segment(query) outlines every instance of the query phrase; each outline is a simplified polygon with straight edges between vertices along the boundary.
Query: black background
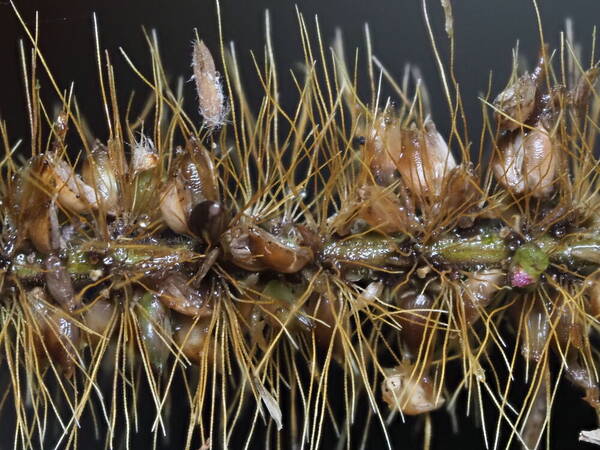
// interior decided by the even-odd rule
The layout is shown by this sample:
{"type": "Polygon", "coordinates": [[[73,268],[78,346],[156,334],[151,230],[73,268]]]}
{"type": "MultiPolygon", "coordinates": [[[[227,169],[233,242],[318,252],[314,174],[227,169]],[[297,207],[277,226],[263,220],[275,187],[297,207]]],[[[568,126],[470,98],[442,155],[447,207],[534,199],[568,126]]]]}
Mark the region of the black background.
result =
{"type": "MultiPolygon", "coordinates": [[[[218,38],[215,3],[211,0],[155,0],[103,1],[67,0],[55,1],[33,0],[16,0],[16,4],[28,23],[32,26],[35,10],[40,12],[41,47],[60,86],[65,88],[74,80],[78,99],[95,132],[101,138],[105,127],[102,121],[93,39],[92,12],[96,13],[100,24],[101,46],[111,54],[118,78],[118,89],[123,99],[133,89],[138,89],[140,102],[147,94],[117,50],[122,47],[142,69],[149,69],[149,58],[141,27],[157,30],[165,66],[172,76],[191,77],[190,52],[194,27],[211,48],[216,48],[218,38]]],[[[342,29],[348,55],[357,47],[364,51],[364,23],[370,24],[375,53],[393,75],[401,76],[404,65],[409,62],[420,67],[432,94],[434,120],[443,131],[447,124],[447,114],[419,0],[336,0],[330,1],[308,0],[224,0],[221,5],[225,40],[235,42],[242,66],[245,84],[253,100],[258,102],[259,88],[249,52],[254,49],[261,60],[264,43],[264,11],[269,8],[273,24],[274,45],[279,68],[284,102],[290,103],[291,78],[288,73],[303,56],[296,18],[295,3],[311,25],[317,13],[325,43],[331,42],[336,26],[342,29]]],[[[456,37],[456,70],[471,127],[476,130],[481,111],[478,95],[487,90],[490,71],[493,71],[493,93],[505,84],[511,68],[511,51],[518,39],[522,54],[531,62],[536,59],[539,43],[534,7],[528,0],[460,0],[453,3],[456,37]]],[[[13,138],[26,136],[24,100],[16,43],[23,33],[8,2],[0,0],[0,117],[7,121],[13,138]]],[[[592,30],[600,19],[600,4],[594,0],[542,1],[540,7],[546,40],[556,49],[566,17],[574,18],[577,38],[584,44],[585,51],[590,49],[592,30]]],[[[431,18],[442,53],[446,49],[442,15],[437,1],[430,1],[431,18]]],[[[188,98],[193,99],[193,87],[189,82],[186,86],[188,98]]],[[[42,92],[51,91],[46,84],[42,92]]]]}
{"type": "MultiPolygon", "coordinates": [[[[40,11],[41,48],[60,86],[67,88],[75,80],[75,91],[83,111],[96,135],[101,139],[105,137],[93,43],[92,12],[96,12],[100,24],[101,46],[111,54],[117,72],[118,90],[124,99],[132,89],[138,90],[140,102],[147,95],[139,81],[124,62],[118,50],[121,45],[145,73],[149,73],[149,58],[141,27],[157,30],[165,66],[172,76],[191,77],[190,54],[194,27],[212,49],[217,45],[216,7],[212,1],[109,0],[105,1],[65,0],[60,1],[20,0],[15,3],[27,22],[32,25],[35,10],[40,11]]],[[[419,2],[415,0],[338,0],[332,1],[296,0],[309,23],[317,13],[325,42],[331,42],[336,26],[342,28],[348,55],[356,47],[364,48],[364,23],[369,22],[374,44],[374,52],[392,74],[401,75],[404,64],[410,62],[420,66],[431,93],[434,117],[441,131],[447,130],[447,113],[419,2]]],[[[531,61],[536,58],[539,42],[535,12],[531,2],[524,0],[458,0],[453,2],[456,42],[456,70],[473,136],[477,136],[481,106],[477,96],[486,90],[492,69],[494,93],[505,83],[511,68],[511,50],[518,39],[523,54],[531,61]]],[[[288,70],[301,60],[302,52],[293,0],[225,1],[221,5],[225,40],[234,40],[251,100],[257,103],[260,92],[249,53],[254,48],[261,58],[264,41],[264,11],[267,7],[271,13],[275,51],[281,78],[281,87],[284,103],[292,105],[291,80],[288,70]]],[[[27,136],[24,94],[17,43],[24,34],[8,2],[0,0],[0,119],[7,122],[12,142],[27,136]]],[[[541,1],[541,14],[546,40],[556,49],[566,16],[574,18],[576,35],[584,44],[584,57],[590,56],[592,28],[600,22],[600,2],[592,0],[541,1]]],[[[593,417],[577,391],[565,387],[560,390],[553,423],[553,449],[575,449],[578,429],[593,427],[593,417]]],[[[453,435],[442,413],[434,416],[434,448],[484,448],[481,432],[470,424],[471,419],[464,419],[460,435],[453,435]]],[[[446,49],[442,15],[437,2],[430,1],[431,16],[440,48],[446,49]]],[[[408,430],[395,424],[393,430],[396,440],[408,430]]],[[[185,88],[188,97],[194,99],[193,86],[188,83],[185,88]]],[[[47,81],[42,79],[43,90],[50,91],[47,81]]],[[[11,448],[5,440],[0,448],[11,448]]],[[[369,447],[379,449],[380,441],[369,447]]]]}

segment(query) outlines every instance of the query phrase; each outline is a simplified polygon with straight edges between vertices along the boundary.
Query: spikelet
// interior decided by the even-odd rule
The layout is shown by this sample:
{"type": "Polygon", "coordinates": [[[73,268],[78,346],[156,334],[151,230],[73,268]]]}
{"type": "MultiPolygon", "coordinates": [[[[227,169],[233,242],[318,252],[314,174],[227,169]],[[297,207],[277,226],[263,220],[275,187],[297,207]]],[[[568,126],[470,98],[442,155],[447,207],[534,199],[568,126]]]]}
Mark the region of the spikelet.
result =
{"type": "Polygon", "coordinates": [[[210,51],[202,40],[196,40],[193,44],[192,65],[198,98],[199,106],[199,110],[208,128],[213,128],[223,126],[227,114],[227,107],[219,73],[216,69],[214,60],[210,51]]]}

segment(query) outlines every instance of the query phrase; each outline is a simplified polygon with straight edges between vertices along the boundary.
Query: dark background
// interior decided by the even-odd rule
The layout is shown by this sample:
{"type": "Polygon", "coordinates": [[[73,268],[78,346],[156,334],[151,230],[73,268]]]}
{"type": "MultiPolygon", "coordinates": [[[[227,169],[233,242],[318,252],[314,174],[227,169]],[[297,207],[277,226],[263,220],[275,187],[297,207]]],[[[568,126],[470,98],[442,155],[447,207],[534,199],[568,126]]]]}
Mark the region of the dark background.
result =
{"type": "MultiPolygon", "coordinates": [[[[35,10],[40,12],[41,47],[60,86],[66,89],[73,80],[78,100],[98,137],[102,137],[103,129],[93,40],[92,11],[98,15],[102,48],[110,52],[118,77],[118,90],[124,99],[133,88],[137,90],[140,102],[147,94],[118,51],[120,45],[145,72],[149,74],[149,58],[141,26],[157,30],[165,67],[173,77],[181,75],[187,79],[191,76],[190,55],[194,27],[211,48],[217,48],[216,6],[212,0],[95,0],[16,0],[16,4],[28,23],[32,26],[35,10]]],[[[317,13],[325,43],[331,42],[336,26],[342,29],[348,56],[356,46],[364,50],[364,23],[370,24],[375,53],[393,75],[401,76],[404,64],[410,62],[420,67],[432,94],[434,120],[443,131],[447,126],[447,114],[419,0],[296,0],[224,0],[221,5],[225,40],[234,40],[244,72],[244,80],[252,100],[258,101],[258,83],[249,53],[253,48],[261,59],[264,42],[264,10],[269,9],[271,13],[276,57],[279,68],[284,102],[290,102],[289,92],[292,86],[288,70],[301,60],[302,52],[294,3],[303,12],[309,24],[314,26],[313,17],[317,13]]],[[[478,95],[486,90],[492,69],[494,93],[506,83],[511,67],[511,52],[516,42],[520,41],[521,52],[531,63],[536,59],[539,46],[536,17],[532,3],[527,0],[461,0],[453,2],[456,42],[456,71],[471,126],[476,130],[481,111],[478,95]]],[[[8,1],[0,0],[0,117],[7,122],[13,139],[27,135],[20,64],[17,51],[17,41],[23,34],[8,1]]],[[[574,18],[576,35],[584,44],[584,56],[588,56],[593,28],[600,19],[600,4],[594,0],[542,1],[540,7],[546,40],[556,49],[566,17],[574,18]]],[[[440,49],[447,49],[442,15],[437,1],[430,1],[431,17],[440,49]]],[[[186,85],[188,99],[194,99],[192,83],[186,85]]],[[[46,84],[42,92],[51,91],[46,84]]]]}
{"type": "MultiPolygon", "coordinates": [[[[191,77],[190,58],[193,28],[198,28],[200,35],[213,50],[217,45],[216,9],[212,1],[107,0],[103,1],[66,0],[17,0],[17,6],[31,27],[36,9],[40,12],[41,48],[60,86],[66,89],[74,79],[78,100],[96,135],[102,140],[105,136],[93,42],[92,11],[98,14],[102,48],[110,52],[117,74],[117,88],[124,99],[133,88],[141,92],[136,98],[142,100],[148,95],[117,50],[121,45],[144,73],[149,73],[149,58],[141,27],[157,30],[164,63],[171,76],[191,77]]],[[[519,39],[522,54],[532,61],[536,58],[539,42],[535,12],[531,2],[523,0],[455,0],[453,4],[456,42],[456,72],[461,88],[472,136],[476,139],[482,107],[477,96],[486,90],[492,69],[494,93],[505,84],[511,68],[511,49],[519,39]]],[[[374,52],[393,74],[400,76],[405,63],[410,62],[420,66],[431,93],[434,117],[441,131],[447,130],[447,113],[419,2],[415,0],[337,0],[333,1],[297,0],[298,6],[312,26],[312,19],[317,13],[325,42],[331,42],[336,26],[342,28],[348,55],[356,47],[364,48],[364,23],[369,22],[374,44],[374,52]]],[[[275,52],[280,71],[283,102],[292,104],[290,69],[303,57],[293,0],[231,0],[222,2],[222,15],[225,39],[235,41],[245,80],[252,102],[258,102],[260,92],[248,50],[255,49],[261,58],[264,44],[264,9],[271,11],[275,52]]],[[[0,0],[0,119],[7,122],[11,141],[28,137],[21,69],[17,51],[18,40],[24,35],[9,3],[0,0]]],[[[541,1],[541,14],[546,40],[556,49],[566,16],[574,18],[576,35],[584,44],[584,57],[590,56],[592,28],[600,22],[600,2],[592,0],[541,1]]],[[[590,409],[579,399],[580,393],[567,387],[560,389],[553,425],[553,449],[575,449],[578,429],[593,427],[594,420],[590,409]]],[[[451,433],[449,423],[442,413],[434,416],[434,447],[438,449],[453,448],[484,448],[481,433],[466,418],[458,436],[451,433]]],[[[442,49],[447,49],[442,17],[437,1],[430,0],[429,5],[438,43],[442,49]]],[[[394,423],[395,443],[404,442],[400,436],[414,425],[412,421],[407,428],[394,423]]],[[[188,83],[185,88],[188,97],[194,99],[193,86],[188,83]]],[[[51,91],[48,83],[42,78],[43,91],[51,91]]],[[[379,448],[380,442],[370,448],[379,448]]]]}

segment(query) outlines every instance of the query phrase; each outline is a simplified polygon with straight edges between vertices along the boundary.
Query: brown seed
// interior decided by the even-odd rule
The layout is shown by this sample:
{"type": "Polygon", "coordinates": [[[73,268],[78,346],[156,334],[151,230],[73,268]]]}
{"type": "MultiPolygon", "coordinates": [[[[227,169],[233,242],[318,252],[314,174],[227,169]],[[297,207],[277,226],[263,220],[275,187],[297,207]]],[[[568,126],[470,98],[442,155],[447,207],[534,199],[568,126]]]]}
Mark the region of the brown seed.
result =
{"type": "Polygon", "coordinates": [[[160,208],[163,220],[170,229],[179,234],[192,234],[188,227],[188,220],[192,207],[191,193],[185,187],[179,176],[175,176],[168,181],[165,190],[160,199],[160,208]]]}
{"type": "Polygon", "coordinates": [[[536,82],[534,77],[527,73],[525,73],[499,94],[494,101],[494,105],[499,111],[495,111],[495,117],[498,124],[502,129],[511,131],[520,127],[529,118],[533,111],[535,106],[536,82]]]}
{"type": "Polygon", "coordinates": [[[499,144],[500,152],[495,155],[492,168],[497,181],[506,188],[515,194],[522,194],[529,193],[536,197],[544,197],[550,195],[554,188],[559,161],[557,151],[547,130],[539,124],[536,128],[527,132],[519,131],[503,138],[499,144]]]}
{"type": "Polygon", "coordinates": [[[159,284],[159,289],[160,299],[165,306],[184,315],[194,317],[204,317],[212,315],[211,294],[208,288],[204,286],[197,290],[188,285],[188,280],[181,273],[172,273],[162,280],[159,284]]]}
{"type": "Polygon", "coordinates": [[[426,120],[421,129],[414,126],[401,132],[401,148],[394,160],[405,184],[415,196],[420,197],[437,196],[441,195],[445,178],[450,171],[456,167],[456,163],[446,142],[442,137],[431,120],[426,120]]]}
{"type": "Polygon", "coordinates": [[[415,214],[406,207],[402,205],[400,201],[393,192],[376,185],[366,186],[359,187],[358,194],[360,202],[357,217],[363,220],[378,232],[385,233],[389,233],[406,232],[414,229],[418,224],[415,214]]]}
{"type": "Polygon", "coordinates": [[[250,271],[261,271],[267,268],[264,263],[256,259],[251,250],[249,239],[249,235],[248,228],[244,226],[234,226],[223,233],[221,240],[223,249],[231,261],[237,266],[250,271]]]}
{"type": "Polygon", "coordinates": [[[49,207],[45,206],[37,209],[32,210],[28,218],[27,229],[28,237],[38,251],[44,254],[48,254],[55,250],[51,238],[50,226],[49,207]]]}
{"type": "MultiPolygon", "coordinates": [[[[188,143],[188,150],[180,156],[174,164],[175,168],[174,172],[166,185],[164,193],[160,200],[160,207],[163,219],[168,226],[174,231],[181,234],[193,234],[189,227],[189,222],[193,207],[207,201],[218,202],[220,197],[214,167],[210,156],[205,148],[192,139],[188,143]]],[[[193,227],[197,222],[194,220],[193,227]]]]}
{"type": "Polygon", "coordinates": [[[442,191],[442,195],[438,198],[437,207],[437,211],[447,211],[449,214],[456,215],[457,208],[463,212],[458,219],[458,225],[462,227],[467,227],[472,225],[473,219],[464,213],[476,209],[481,200],[480,191],[478,187],[477,182],[472,173],[471,167],[465,164],[461,164],[450,171],[446,177],[442,191]]]}
{"type": "MultiPolygon", "coordinates": [[[[408,291],[401,294],[398,300],[398,306],[403,310],[399,320],[402,327],[401,333],[402,339],[407,348],[409,357],[416,358],[419,353],[422,346],[424,348],[428,343],[423,341],[429,326],[434,327],[428,324],[428,320],[433,320],[431,310],[433,303],[432,299],[427,295],[423,294],[418,294],[413,291],[408,291]]],[[[432,336],[430,331],[429,336],[432,336]]]]}
{"type": "Polygon", "coordinates": [[[566,300],[558,295],[551,315],[552,322],[555,324],[556,336],[557,342],[564,351],[570,348],[575,349],[582,349],[585,339],[584,323],[580,317],[579,306],[576,302],[566,300]]]}
{"type": "Polygon", "coordinates": [[[28,169],[23,174],[23,178],[18,180],[16,192],[18,196],[18,207],[20,211],[19,220],[22,225],[20,229],[26,231],[26,236],[38,251],[44,254],[48,254],[60,247],[61,243],[56,202],[49,197],[39,173],[43,165],[43,158],[35,158],[30,160],[28,169]]]}
{"type": "Polygon", "coordinates": [[[76,174],[73,167],[71,165],[54,154],[49,154],[45,156],[45,163],[42,167],[41,177],[52,191],[57,194],[59,203],[65,208],[79,214],[85,214],[98,207],[98,200],[96,190],[82,180],[80,175],[76,174]]]}
{"type": "Polygon", "coordinates": [[[311,248],[296,245],[281,238],[279,238],[257,227],[250,227],[248,233],[250,249],[254,258],[263,264],[272,269],[282,273],[294,273],[300,270],[315,258],[311,248]]]}
{"type": "Polygon", "coordinates": [[[445,176],[457,165],[451,153],[446,142],[437,130],[433,122],[429,118],[420,126],[413,124],[408,128],[403,128],[398,119],[389,122],[381,120],[372,133],[365,147],[364,159],[369,166],[376,181],[385,186],[397,180],[397,172],[406,186],[415,196],[420,198],[434,195],[440,195],[445,176]]]}
{"type": "Polygon", "coordinates": [[[403,364],[393,368],[385,370],[385,378],[382,384],[382,395],[384,400],[392,409],[396,409],[405,415],[417,415],[436,410],[444,404],[445,399],[437,394],[432,381],[422,368],[407,364],[403,364]]]}
{"type": "Polygon", "coordinates": [[[477,272],[471,273],[468,278],[463,284],[462,288],[461,305],[457,304],[457,308],[464,311],[465,319],[468,324],[471,324],[480,318],[481,314],[481,310],[487,306],[502,286],[506,275],[501,270],[495,269],[490,270],[484,270],[477,272]]]}
{"type": "Polygon", "coordinates": [[[378,118],[373,127],[369,136],[366,140],[363,152],[363,159],[370,169],[375,181],[382,186],[389,186],[398,179],[398,174],[394,160],[391,153],[395,147],[388,148],[388,140],[392,141],[396,140],[397,128],[387,124],[386,118],[382,116],[378,118]]]}
{"type": "Polygon", "coordinates": [[[256,271],[271,269],[283,273],[294,273],[299,271],[315,258],[311,248],[298,245],[290,240],[276,236],[256,226],[239,225],[226,231],[221,240],[226,253],[234,264],[247,270],[256,271]]]}
{"type": "Polygon", "coordinates": [[[95,190],[97,197],[98,203],[101,204],[106,212],[115,215],[119,205],[119,188],[114,168],[109,156],[108,152],[105,146],[100,145],[95,147],[90,156],[84,162],[82,169],[82,176],[84,181],[95,190]]]}
{"type": "Polygon", "coordinates": [[[207,149],[195,139],[190,139],[187,144],[186,153],[183,155],[178,163],[178,169],[187,189],[191,191],[192,201],[194,205],[206,200],[216,201],[220,200],[217,177],[212,159],[207,149]]]}
{"type": "Polygon", "coordinates": [[[343,362],[344,350],[341,337],[340,337],[346,327],[343,318],[339,318],[339,306],[338,301],[329,294],[325,294],[317,297],[311,302],[312,316],[315,320],[314,324],[314,334],[316,343],[322,350],[327,351],[332,345],[332,352],[335,359],[340,362],[343,362]]]}
{"type": "Polygon", "coordinates": [[[33,344],[39,357],[45,358],[48,354],[51,359],[59,364],[63,371],[65,377],[69,378],[74,374],[75,368],[75,362],[78,358],[77,353],[80,335],[78,327],[74,325],[70,319],[58,311],[53,311],[48,305],[48,299],[45,292],[42,288],[37,287],[27,293],[27,297],[31,310],[32,314],[37,326],[33,344]]]}
{"type": "MultiPolygon", "coordinates": [[[[211,318],[208,317],[197,320],[187,317],[178,317],[175,321],[175,328],[174,339],[176,343],[181,349],[183,353],[192,363],[200,364],[206,359],[208,365],[212,366],[215,360],[215,341],[209,334],[211,318]]],[[[220,354],[217,348],[217,360],[220,354]]]]}

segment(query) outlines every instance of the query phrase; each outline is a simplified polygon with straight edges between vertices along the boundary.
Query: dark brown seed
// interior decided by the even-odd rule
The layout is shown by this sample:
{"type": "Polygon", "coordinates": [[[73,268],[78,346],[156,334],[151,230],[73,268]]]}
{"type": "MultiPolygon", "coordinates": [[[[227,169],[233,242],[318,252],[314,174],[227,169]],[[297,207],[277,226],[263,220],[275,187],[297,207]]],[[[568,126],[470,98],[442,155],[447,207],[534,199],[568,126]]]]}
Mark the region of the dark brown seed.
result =
{"type": "Polygon", "coordinates": [[[402,326],[401,336],[407,348],[410,357],[416,357],[419,353],[421,345],[426,346],[427,344],[424,340],[428,326],[428,322],[431,318],[431,314],[430,310],[433,304],[432,300],[429,296],[412,291],[408,291],[401,295],[398,302],[399,306],[404,310],[401,315],[399,321],[402,326]]]}
{"type": "Polygon", "coordinates": [[[225,219],[225,212],[221,203],[209,200],[207,200],[198,204],[193,208],[188,221],[189,229],[196,235],[205,239],[210,243],[214,243],[218,241],[223,230],[225,219]]]}

